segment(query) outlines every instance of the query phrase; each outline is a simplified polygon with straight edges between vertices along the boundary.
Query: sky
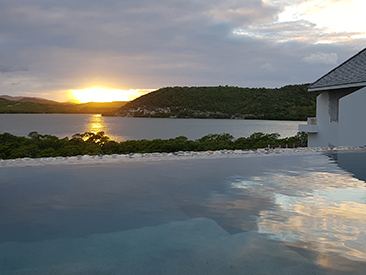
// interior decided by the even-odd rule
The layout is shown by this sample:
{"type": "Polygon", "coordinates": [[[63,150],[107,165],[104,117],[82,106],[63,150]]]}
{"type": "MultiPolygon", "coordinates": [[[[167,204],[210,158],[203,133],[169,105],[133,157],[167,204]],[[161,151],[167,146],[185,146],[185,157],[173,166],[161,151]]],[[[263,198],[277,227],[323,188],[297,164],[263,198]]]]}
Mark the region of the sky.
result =
{"type": "Polygon", "coordinates": [[[225,0],[102,0],[0,0],[0,95],[41,97],[61,101],[68,101],[81,91],[87,94],[105,94],[106,98],[112,95],[124,100],[126,95],[139,94],[166,86],[211,86],[224,85],[244,87],[280,87],[291,84],[311,83],[361,50],[366,46],[366,0],[225,0]]]}

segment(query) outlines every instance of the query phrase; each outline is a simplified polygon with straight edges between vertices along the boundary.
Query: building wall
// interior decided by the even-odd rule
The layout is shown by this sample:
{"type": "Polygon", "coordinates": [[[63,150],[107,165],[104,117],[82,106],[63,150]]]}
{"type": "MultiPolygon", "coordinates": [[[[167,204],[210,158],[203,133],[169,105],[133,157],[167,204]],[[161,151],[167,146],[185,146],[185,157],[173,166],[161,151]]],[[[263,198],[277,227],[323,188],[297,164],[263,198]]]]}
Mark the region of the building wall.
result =
{"type": "Polygon", "coordinates": [[[335,103],[335,98],[337,98],[336,92],[332,91],[331,97],[327,91],[320,94],[317,98],[317,109],[316,113],[318,129],[318,133],[314,134],[309,133],[308,144],[309,147],[321,147],[338,146],[338,130],[339,122],[337,114],[337,110],[334,109],[339,107],[336,101],[335,103]]]}
{"type": "Polygon", "coordinates": [[[356,91],[344,90],[325,92],[321,93],[317,98],[317,117],[318,133],[309,133],[308,146],[311,147],[347,146],[357,146],[366,145],[366,87],[356,91]]]}
{"type": "Polygon", "coordinates": [[[366,87],[344,97],[339,100],[339,132],[338,136],[339,141],[339,145],[344,146],[355,146],[366,145],[366,87]]]}

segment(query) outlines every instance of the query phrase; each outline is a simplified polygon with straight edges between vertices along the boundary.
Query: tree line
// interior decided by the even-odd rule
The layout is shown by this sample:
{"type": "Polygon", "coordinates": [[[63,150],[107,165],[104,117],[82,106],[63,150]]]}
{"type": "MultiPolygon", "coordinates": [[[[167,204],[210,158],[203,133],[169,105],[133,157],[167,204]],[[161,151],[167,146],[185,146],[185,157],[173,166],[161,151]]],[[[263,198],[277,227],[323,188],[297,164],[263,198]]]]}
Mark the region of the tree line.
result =
{"type": "Polygon", "coordinates": [[[0,134],[0,159],[12,159],[28,157],[32,158],[86,155],[117,154],[144,153],[164,152],[168,153],[182,151],[197,151],[220,150],[253,149],[264,148],[269,145],[272,147],[300,147],[307,146],[307,134],[303,132],[299,132],[295,136],[281,139],[278,133],[267,134],[259,132],[255,133],[248,137],[241,137],[236,139],[231,135],[227,133],[221,134],[210,134],[195,140],[189,140],[184,136],[169,139],[137,140],[130,140],[118,142],[112,140],[102,132],[95,133],[89,132],[75,134],[70,138],[61,138],[51,135],[43,135],[36,132],[30,132],[27,137],[17,136],[7,133],[0,134]]]}

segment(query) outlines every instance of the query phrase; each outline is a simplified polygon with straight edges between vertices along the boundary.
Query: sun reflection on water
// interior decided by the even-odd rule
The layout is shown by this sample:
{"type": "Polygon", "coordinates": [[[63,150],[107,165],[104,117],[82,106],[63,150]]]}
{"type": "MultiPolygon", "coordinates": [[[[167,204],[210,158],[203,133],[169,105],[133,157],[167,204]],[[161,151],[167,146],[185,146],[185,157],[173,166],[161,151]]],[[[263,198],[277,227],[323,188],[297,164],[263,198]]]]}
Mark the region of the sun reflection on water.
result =
{"type": "Polygon", "coordinates": [[[88,126],[87,132],[97,133],[98,132],[106,132],[105,126],[104,124],[104,120],[101,114],[94,114],[96,115],[92,115],[89,119],[89,122],[87,128],[88,126]]]}
{"type": "Polygon", "coordinates": [[[85,132],[90,132],[95,134],[99,132],[104,132],[104,134],[110,138],[110,140],[116,141],[118,142],[126,140],[126,138],[118,136],[116,136],[110,133],[110,127],[108,127],[109,124],[105,122],[105,117],[104,117],[100,114],[95,114],[89,116],[85,124],[85,132]]]}

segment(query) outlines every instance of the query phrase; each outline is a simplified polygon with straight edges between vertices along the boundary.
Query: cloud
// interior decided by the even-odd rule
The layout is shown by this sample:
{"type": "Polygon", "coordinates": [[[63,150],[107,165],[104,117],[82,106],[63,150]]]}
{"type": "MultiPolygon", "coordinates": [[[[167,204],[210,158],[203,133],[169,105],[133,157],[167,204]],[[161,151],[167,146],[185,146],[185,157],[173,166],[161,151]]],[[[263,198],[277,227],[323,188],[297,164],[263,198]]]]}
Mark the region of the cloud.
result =
{"type": "Polygon", "coordinates": [[[26,67],[14,67],[10,66],[0,65],[0,73],[6,73],[20,71],[28,71],[28,68],[26,67]]]}
{"type": "Polygon", "coordinates": [[[222,21],[231,22],[239,26],[247,26],[248,24],[259,23],[267,23],[276,20],[279,9],[276,5],[270,5],[262,1],[252,0],[248,0],[244,2],[236,0],[238,1],[220,1],[215,5],[210,7],[208,12],[214,20],[218,20],[222,21]]]}
{"type": "Polygon", "coordinates": [[[100,85],[118,89],[155,89],[165,86],[229,85],[255,87],[276,87],[288,84],[310,82],[324,74],[320,66],[310,68],[306,64],[310,62],[324,62],[330,65],[336,64],[333,54],[340,60],[345,60],[365,46],[365,39],[349,39],[354,35],[362,36],[361,32],[331,32],[307,17],[296,18],[296,9],[304,0],[233,0],[229,1],[213,0],[188,1],[184,0],[137,0],[131,1],[109,0],[47,1],[39,0],[0,1],[0,94],[46,93],[57,96],[68,90],[100,85]],[[21,85],[11,85],[6,77],[11,74],[16,76],[21,85]],[[296,8],[287,18],[280,15],[290,7],[296,8]],[[333,53],[327,57],[312,55],[318,53],[333,53]],[[25,63],[31,70],[24,68],[25,63]],[[264,76],[264,70],[270,72],[264,76]]]}
{"type": "Polygon", "coordinates": [[[338,55],[335,53],[327,53],[319,52],[316,54],[312,54],[308,56],[302,58],[301,61],[307,64],[319,64],[336,65],[338,60],[338,55]]]}
{"type": "Polygon", "coordinates": [[[266,63],[260,66],[260,68],[261,68],[268,71],[275,71],[275,69],[273,65],[267,62],[266,63]]]}
{"type": "Polygon", "coordinates": [[[321,35],[324,40],[324,34],[320,34],[320,32],[314,30],[316,27],[316,25],[308,21],[304,20],[297,20],[299,21],[283,22],[273,22],[266,24],[254,24],[246,28],[239,28],[233,31],[234,33],[240,36],[246,36],[255,38],[260,39],[270,39],[273,43],[293,41],[299,41],[309,43],[316,43],[321,35]]]}

